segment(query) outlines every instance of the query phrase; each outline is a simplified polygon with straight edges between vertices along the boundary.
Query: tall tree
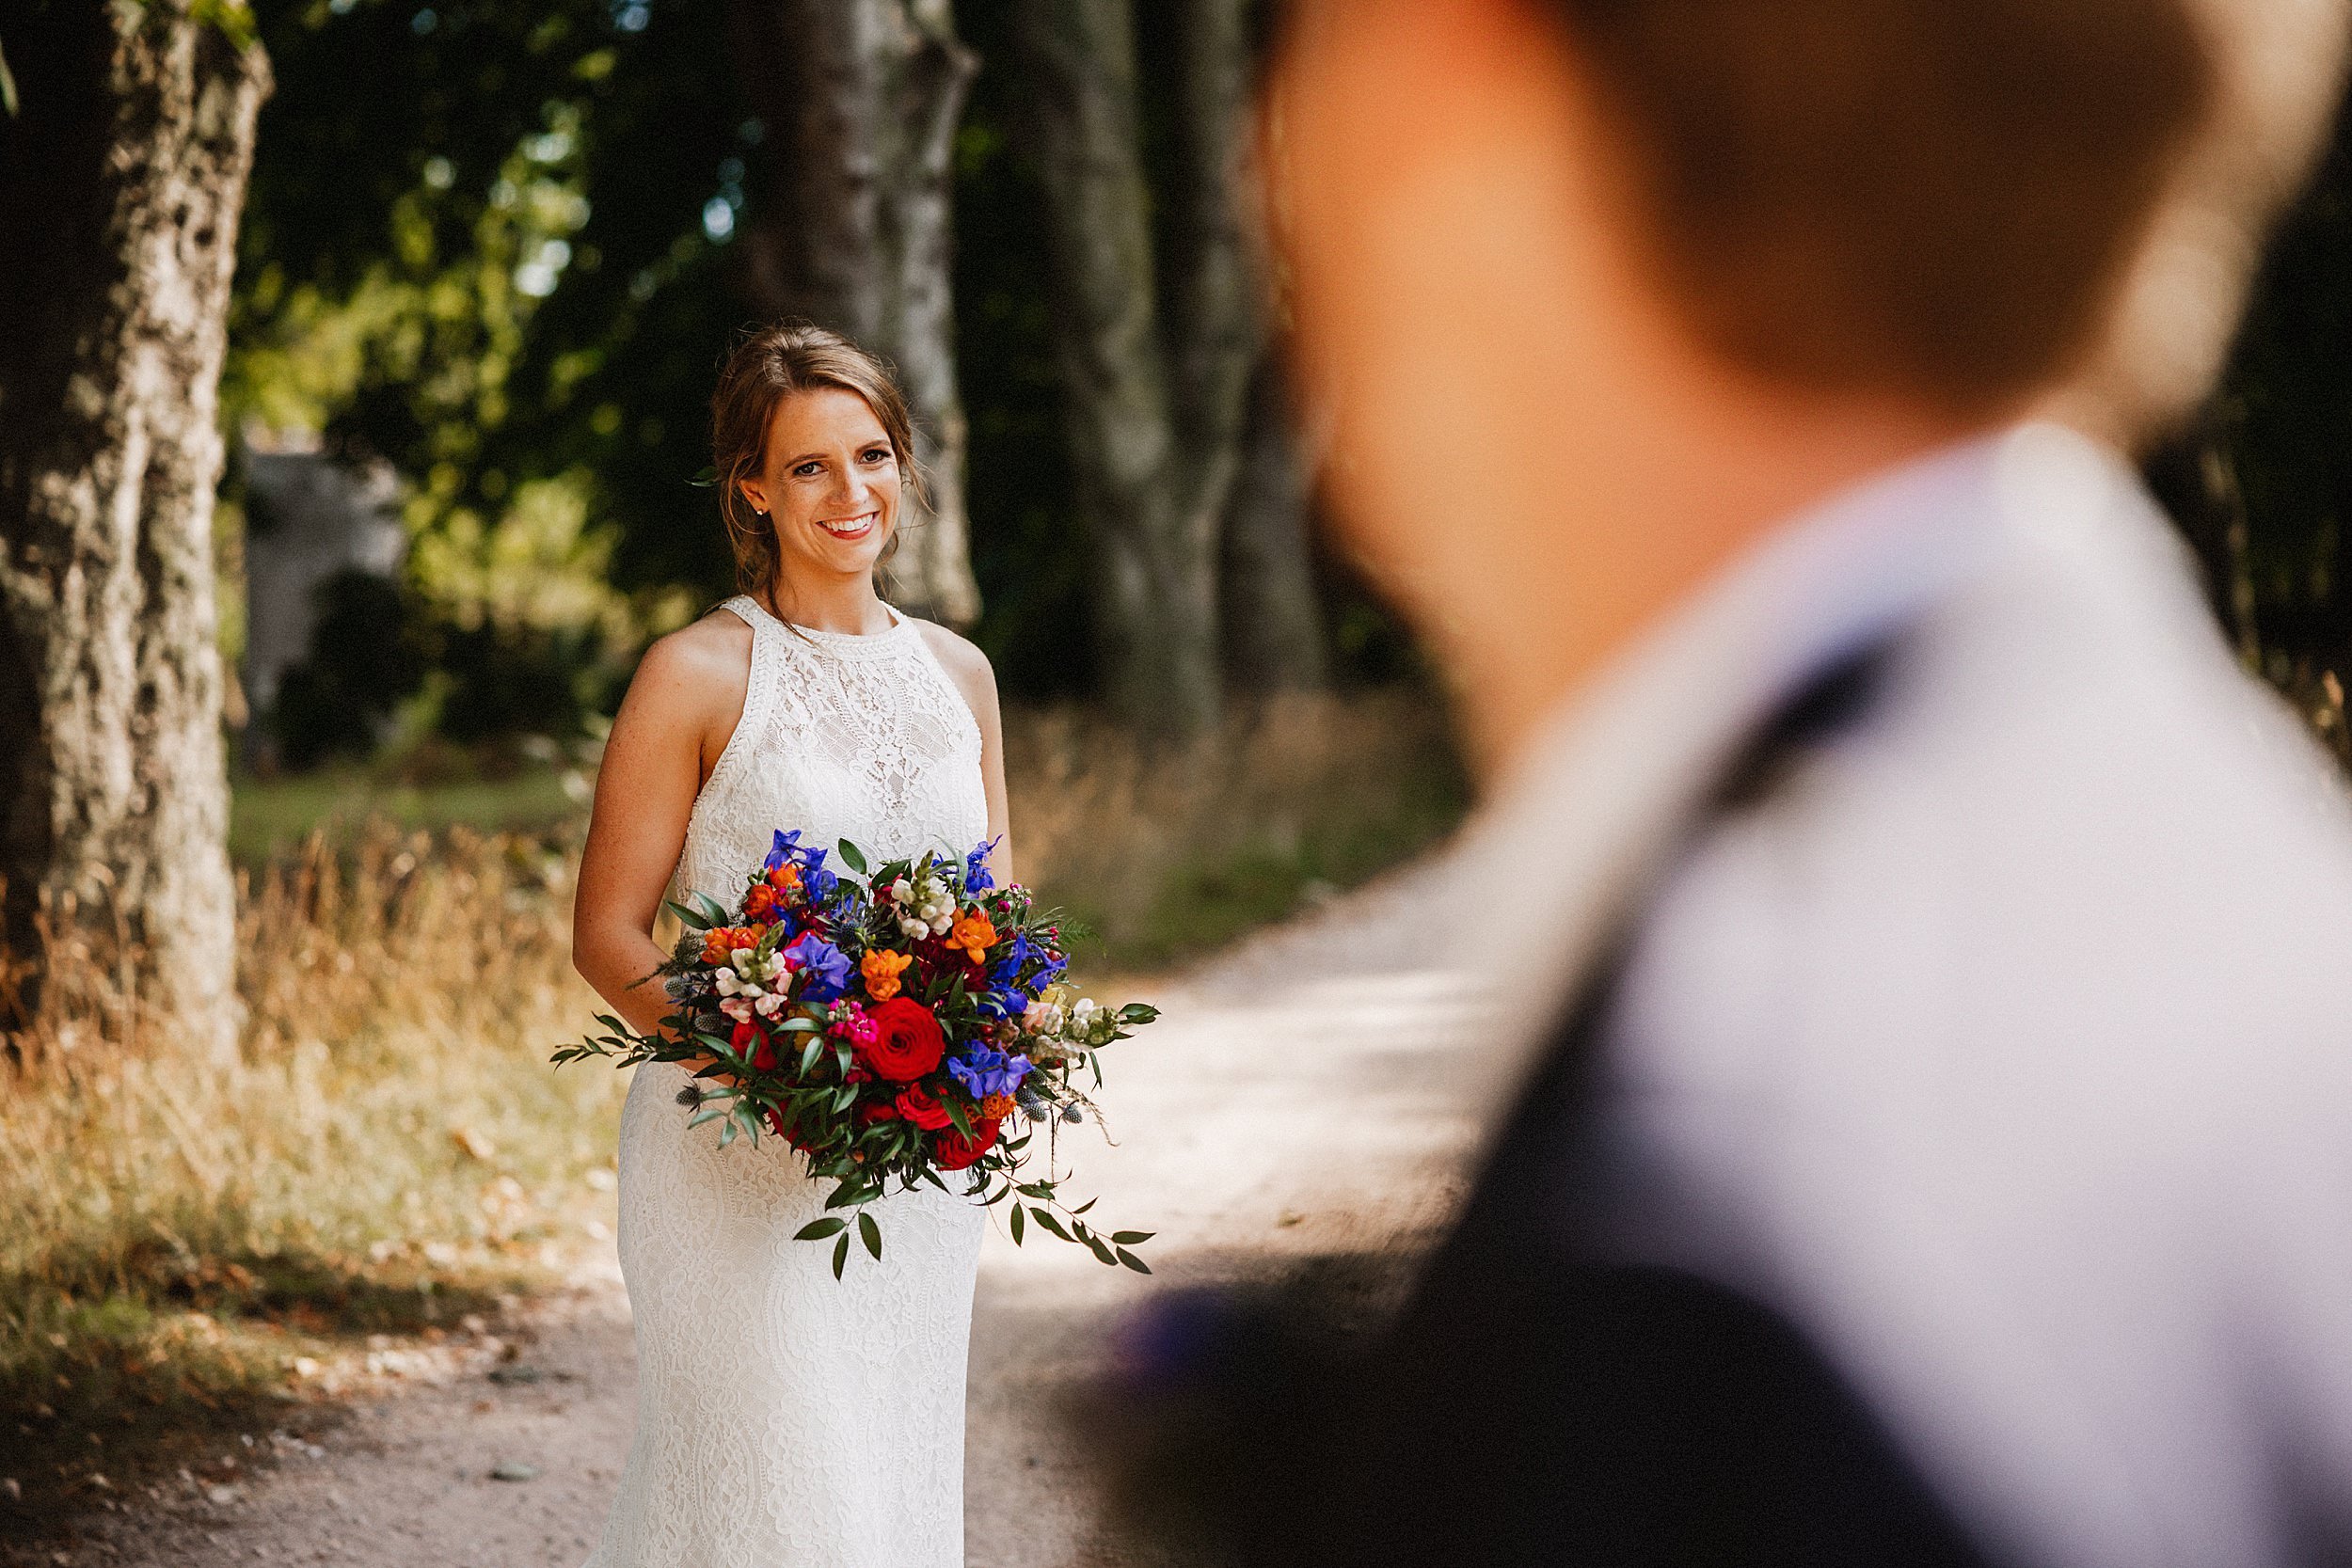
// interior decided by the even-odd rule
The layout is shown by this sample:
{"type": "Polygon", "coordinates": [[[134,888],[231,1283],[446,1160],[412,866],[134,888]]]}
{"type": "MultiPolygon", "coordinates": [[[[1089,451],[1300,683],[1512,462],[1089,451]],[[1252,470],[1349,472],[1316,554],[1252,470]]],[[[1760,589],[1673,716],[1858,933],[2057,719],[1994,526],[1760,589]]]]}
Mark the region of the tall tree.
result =
{"type": "Polygon", "coordinates": [[[1238,691],[1257,694],[1323,689],[1330,681],[1325,634],[1309,537],[1312,484],[1311,444],[1302,440],[1278,357],[1268,353],[1252,379],[1240,468],[1224,522],[1222,570],[1226,667],[1231,685],[1238,691]]]}
{"type": "Polygon", "coordinates": [[[1177,178],[1168,196],[1176,221],[1166,290],[1155,260],[1137,87],[1135,20],[1130,0],[1019,0],[1015,20],[1032,100],[1026,131],[1043,180],[1057,299],[1055,325],[1079,509],[1093,540],[1097,638],[1112,705],[1142,726],[1179,733],[1203,729],[1219,712],[1218,532],[1240,458],[1238,437],[1262,333],[1252,241],[1236,198],[1246,149],[1253,55],[1247,0],[1184,0],[1178,10],[1177,178]]]}
{"type": "Polygon", "coordinates": [[[10,9],[1,31],[19,89],[18,113],[0,121],[0,910],[10,957],[39,981],[63,942],[87,942],[153,1019],[205,1048],[234,1049],[233,892],[226,853],[227,800],[211,532],[223,451],[215,419],[235,235],[269,71],[240,0],[161,0],[107,5],[49,0],[10,9]]]}
{"type": "Polygon", "coordinates": [[[977,59],[955,36],[949,0],[732,0],[731,19],[743,89],[765,122],[766,199],[751,229],[753,289],[768,314],[801,314],[852,337],[894,362],[918,427],[917,458],[931,495],[928,514],[905,534],[889,572],[893,593],[912,609],[959,626],[971,626],[980,611],[963,497],[968,428],[957,388],[951,290],[951,180],[956,132],[977,59]]]}

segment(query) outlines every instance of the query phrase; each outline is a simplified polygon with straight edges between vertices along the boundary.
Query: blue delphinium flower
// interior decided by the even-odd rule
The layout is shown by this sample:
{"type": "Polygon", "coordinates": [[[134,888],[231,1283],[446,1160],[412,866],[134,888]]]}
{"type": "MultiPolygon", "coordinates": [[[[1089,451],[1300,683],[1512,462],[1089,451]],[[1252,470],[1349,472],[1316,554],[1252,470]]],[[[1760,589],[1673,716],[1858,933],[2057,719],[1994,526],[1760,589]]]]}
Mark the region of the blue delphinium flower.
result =
{"type": "Polygon", "coordinates": [[[965,888],[968,894],[976,895],[992,890],[996,886],[986,863],[986,858],[1000,840],[992,838],[977,845],[965,858],[965,888]]]}
{"type": "Polygon", "coordinates": [[[846,992],[851,966],[846,954],[814,931],[803,934],[782,952],[789,967],[803,975],[803,995],[805,1000],[827,1001],[837,999],[846,992]]]}
{"type": "Polygon", "coordinates": [[[989,1047],[976,1045],[965,1054],[949,1060],[947,1066],[950,1072],[973,1098],[979,1099],[992,1095],[1012,1095],[1034,1065],[1026,1056],[1010,1055],[989,1047]]]}
{"type": "Polygon", "coordinates": [[[802,886],[809,901],[820,906],[832,899],[840,883],[839,876],[824,868],[828,850],[800,845],[801,830],[774,832],[771,847],[764,862],[765,869],[772,870],[787,863],[796,863],[802,869],[802,886]]]}

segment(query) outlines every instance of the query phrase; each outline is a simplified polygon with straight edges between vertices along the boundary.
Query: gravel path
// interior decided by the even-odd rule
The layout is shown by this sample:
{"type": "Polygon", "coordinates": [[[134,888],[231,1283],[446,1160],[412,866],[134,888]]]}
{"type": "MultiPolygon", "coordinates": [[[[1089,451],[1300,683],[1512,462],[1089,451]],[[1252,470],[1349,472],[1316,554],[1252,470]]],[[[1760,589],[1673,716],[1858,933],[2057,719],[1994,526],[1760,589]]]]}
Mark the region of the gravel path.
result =
{"type": "MultiPolygon", "coordinates": [[[[1079,1250],[1038,1236],[1017,1250],[998,1227],[983,1249],[973,1341],[966,1487],[968,1561],[977,1568],[1060,1568],[1131,1560],[1093,1522],[1084,1456],[1057,1419],[1057,1400],[1103,1365],[1107,1331],[1155,1289],[1260,1273],[1304,1253],[1406,1250],[1444,1214],[1456,1191],[1469,1118],[1445,1107],[1479,1031],[1462,992],[1431,974],[1383,973],[1404,899],[1397,889],[1253,945],[1206,974],[1152,994],[1167,1017],[1120,1048],[1104,1100],[1120,1145],[1106,1148],[1089,1130],[1064,1144],[1080,1171],[1072,1192],[1099,1191],[1105,1227],[1154,1229],[1152,1279],[1099,1266],[1079,1250]]],[[[561,1295],[522,1308],[502,1336],[422,1370],[404,1390],[363,1406],[316,1444],[261,1436],[252,1465],[228,1485],[190,1481],[184,1497],[94,1515],[78,1543],[50,1562],[180,1568],[254,1563],[335,1563],[365,1568],[578,1568],[597,1531],[632,1431],[634,1373],[626,1299],[608,1243],[561,1295]]]]}

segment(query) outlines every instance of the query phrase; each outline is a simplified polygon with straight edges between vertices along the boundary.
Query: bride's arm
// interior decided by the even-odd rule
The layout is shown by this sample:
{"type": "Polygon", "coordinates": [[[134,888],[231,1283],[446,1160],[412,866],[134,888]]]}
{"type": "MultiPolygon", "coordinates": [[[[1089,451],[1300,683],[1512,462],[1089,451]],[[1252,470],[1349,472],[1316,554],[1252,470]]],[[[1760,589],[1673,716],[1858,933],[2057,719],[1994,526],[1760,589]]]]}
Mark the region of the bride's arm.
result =
{"type": "Polygon", "coordinates": [[[662,897],[679,858],[694,797],[739,715],[748,680],[748,627],[723,614],[655,642],[640,664],[612,727],[601,763],[577,889],[573,927],[573,964],[612,1008],[640,1031],[652,1032],[671,1008],[656,970],[668,957],[651,937],[662,897]]]}
{"type": "Polygon", "coordinates": [[[996,843],[989,858],[989,868],[1000,885],[1014,880],[1012,846],[1009,832],[1008,797],[1005,781],[1000,705],[993,671],[984,654],[972,642],[930,622],[918,624],[941,663],[973,712],[982,736],[982,772],[987,807],[988,837],[996,843]]]}

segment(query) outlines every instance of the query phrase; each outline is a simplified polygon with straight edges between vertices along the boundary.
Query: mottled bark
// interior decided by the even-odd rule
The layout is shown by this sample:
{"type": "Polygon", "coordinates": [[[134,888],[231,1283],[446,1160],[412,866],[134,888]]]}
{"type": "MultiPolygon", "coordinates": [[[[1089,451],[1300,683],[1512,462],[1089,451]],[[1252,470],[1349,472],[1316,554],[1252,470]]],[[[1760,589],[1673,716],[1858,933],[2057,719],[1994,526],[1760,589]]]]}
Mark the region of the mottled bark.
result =
{"type": "Polygon", "coordinates": [[[189,17],[186,0],[151,0],[142,6],[63,4],[14,14],[6,40],[21,91],[21,114],[0,120],[0,911],[10,958],[31,983],[24,1010],[57,1005],[93,973],[84,953],[158,1026],[204,1049],[234,1050],[234,895],[226,853],[227,800],[211,528],[223,455],[215,403],[236,232],[268,71],[262,53],[189,17]]]}
{"type": "Polygon", "coordinates": [[[1302,436],[1278,362],[1268,355],[1252,379],[1240,470],[1228,508],[1222,543],[1227,678],[1234,690],[1252,694],[1321,689],[1328,684],[1327,657],[1310,541],[1310,515],[1313,483],[1312,441],[1302,436]]]}
{"type": "Polygon", "coordinates": [[[769,128],[763,213],[750,232],[751,285],[764,314],[803,316],[851,337],[894,363],[918,427],[916,460],[927,478],[930,505],[904,531],[886,583],[895,599],[916,612],[963,626],[977,620],[980,600],[970,564],[964,490],[966,423],[956,383],[951,283],[953,148],[977,57],[954,35],[949,0],[732,0],[732,25],[746,89],[769,128]]]}
{"type": "Polygon", "coordinates": [[[1133,13],[1128,0],[1019,0],[1017,22],[1033,105],[1025,129],[1043,174],[1057,293],[1056,333],[1080,506],[1094,544],[1097,631],[1113,706],[1147,729],[1191,734],[1214,723],[1220,703],[1217,569],[1219,529],[1239,461],[1237,436],[1261,331],[1253,241],[1236,198],[1247,135],[1251,57],[1245,0],[1185,0],[1181,11],[1181,183],[1171,195],[1181,236],[1163,320],[1151,232],[1152,199],[1140,149],[1133,13]]]}

